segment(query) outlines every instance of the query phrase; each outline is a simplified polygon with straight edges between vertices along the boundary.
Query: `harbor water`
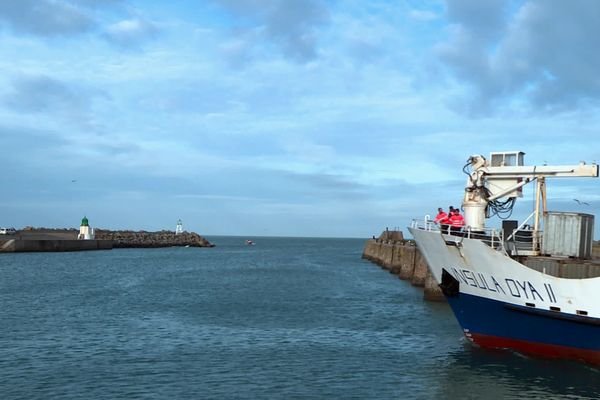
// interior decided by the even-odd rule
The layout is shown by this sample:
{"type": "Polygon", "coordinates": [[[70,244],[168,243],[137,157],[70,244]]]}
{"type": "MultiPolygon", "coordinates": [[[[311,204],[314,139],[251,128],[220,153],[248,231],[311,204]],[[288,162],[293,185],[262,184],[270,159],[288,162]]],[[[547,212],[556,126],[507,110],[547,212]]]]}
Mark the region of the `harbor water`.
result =
{"type": "Polygon", "coordinates": [[[0,264],[0,392],[3,399],[62,399],[345,398],[375,399],[600,398],[600,369],[575,362],[531,358],[507,351],[483,351],[466,342],[447,304],[423,302],[423,292],[361,258],[364,239],[255,238],[255,246],[247,246],[243,237],[207,237],[217,248],[120,249],[92,252],[1,254],[0,264]]]}

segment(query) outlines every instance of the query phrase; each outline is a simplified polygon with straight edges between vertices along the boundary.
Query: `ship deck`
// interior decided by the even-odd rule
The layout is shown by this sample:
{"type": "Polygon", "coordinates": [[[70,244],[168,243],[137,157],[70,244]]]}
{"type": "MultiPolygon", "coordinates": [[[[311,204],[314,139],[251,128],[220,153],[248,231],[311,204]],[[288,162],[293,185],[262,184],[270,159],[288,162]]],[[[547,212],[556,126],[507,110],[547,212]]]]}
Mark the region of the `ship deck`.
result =
{"type": "MultiPolygon", "coordinates": [[[[569,279],[584,279],[600,277],[600,242],[594,242],[591,259],[584,259],[569,257],[542,255],[514,255],[511,257],[525,266],[532,269],[555,277],[569,279]]],[[[503,240],[501,231],[493,229],[486,229],[484,233],[461,232],[453,232],[449,230],[446,237],[453,236],[481,240],[489,246],[499,251],[503,248],[505,249],[510,246],[502,246],[503,240]]],[[[437,231],[441,233],[437,225],[432,224],[426,220],[424,225],[421,221],[413,220],[413,228],[422,229],[430,231],[437,231]]],[[[513,248],[517,248],[522,253],[526,253],[523,249],[531,248],[532,242],[530,237],[526,240],[521,242],[513,240],[509,245],[513,248]]]]}

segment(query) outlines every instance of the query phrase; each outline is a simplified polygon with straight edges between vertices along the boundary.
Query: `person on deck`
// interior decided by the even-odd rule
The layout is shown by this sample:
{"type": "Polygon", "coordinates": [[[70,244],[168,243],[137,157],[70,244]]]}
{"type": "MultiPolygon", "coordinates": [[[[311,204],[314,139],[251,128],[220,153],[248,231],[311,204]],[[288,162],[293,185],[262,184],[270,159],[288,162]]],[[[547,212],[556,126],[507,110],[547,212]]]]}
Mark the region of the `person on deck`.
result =
{"type": "Polygon", "coordinates": [[[434,218],[433,222],[440,225],[440,228],[442,232],[446,232],[448,231],[449,223],[449,218],[448,213],[444,212],[442,208],[438,208],[438,213],[436,217],[434,218]]]}
{"type": "Polygon", "coordinates": [[[465,224],[464,217],[460,214],[459,210],[455,208],[454,210],[449,217],[449,225],[450,223],[452,233],[456,233],[460,231],[465,224]]]}
{"type": "Polygon", "coordinates": [[[434,219],[433,222],[437,224],[442,222],[442,221],[446,222],[444,221],[448,218],[448,214],[446,212],[445,213],[441,207],[439,208],[438,209],[438,213],[434,219]]]}

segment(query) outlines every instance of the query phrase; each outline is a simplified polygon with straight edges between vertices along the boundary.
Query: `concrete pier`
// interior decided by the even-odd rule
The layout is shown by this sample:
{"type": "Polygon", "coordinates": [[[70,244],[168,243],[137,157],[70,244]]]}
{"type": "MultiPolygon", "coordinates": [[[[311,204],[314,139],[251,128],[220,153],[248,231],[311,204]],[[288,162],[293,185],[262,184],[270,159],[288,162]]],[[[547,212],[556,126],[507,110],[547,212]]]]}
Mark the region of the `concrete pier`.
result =
{"type": "Polygon", "coordinates": [[[77,251],[100,250],[111,250],[113,247],[113,242],[109,240],[69,240],[53,239],[55,240],[41,239],[24,240],[14,239],[0,242],[0,252],[60,252],[77,251]]]}
{"type": "Polygon", "coordinates": [[[401,268],[399,278],[405,280],[410,280],[414,274],[416,254],[417,250],[413,243],[409,242],[402,245],[402,255],[401,268]]]}
{"type": "Polygon", "coordinates": [[[413,274],[410,280],[411,280],[412,285],[421,287],[425,287],[425,281],[429,270],[426,261],[420,252],[415,246],[415,253],[416,251],[415,257],[413,274]]]}
{"type": "Polygon", "coordinates": [[[386,230],[377,239],[369,239],[365,244],[363,254],[363,258],[373,262],[404,280],[410,281],[413,286],[424,287],[424,299],[432,301],[446,301],[439,287],[429,272],[429,269],[424,259],[412,240],[405,240],[401,231],[392,231],[386,230]]]}

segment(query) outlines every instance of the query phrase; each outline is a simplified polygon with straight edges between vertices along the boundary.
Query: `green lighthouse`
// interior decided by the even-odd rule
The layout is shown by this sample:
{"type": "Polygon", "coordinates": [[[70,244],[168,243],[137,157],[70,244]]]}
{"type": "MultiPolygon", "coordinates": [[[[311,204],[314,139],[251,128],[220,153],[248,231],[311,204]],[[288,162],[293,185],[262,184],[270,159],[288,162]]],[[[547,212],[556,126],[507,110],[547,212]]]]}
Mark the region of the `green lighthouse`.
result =
{"type": "Polygon", "coordinates": [[[89,240],[91,240],[95,238],[94,231],[93,229],[89,227],[89,221],[85,215],[81,221],[80,229],[78,237],[78,239],[89,240]]]}

